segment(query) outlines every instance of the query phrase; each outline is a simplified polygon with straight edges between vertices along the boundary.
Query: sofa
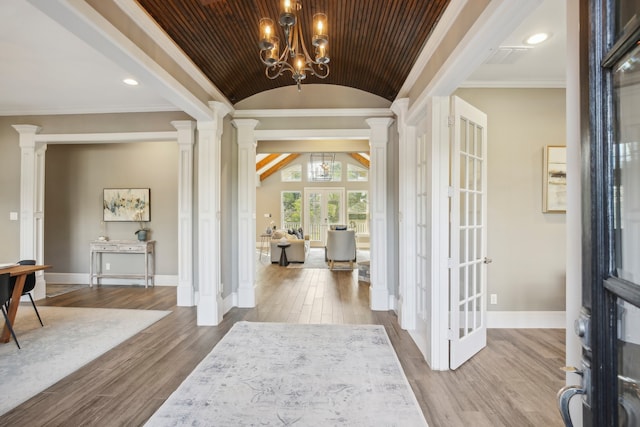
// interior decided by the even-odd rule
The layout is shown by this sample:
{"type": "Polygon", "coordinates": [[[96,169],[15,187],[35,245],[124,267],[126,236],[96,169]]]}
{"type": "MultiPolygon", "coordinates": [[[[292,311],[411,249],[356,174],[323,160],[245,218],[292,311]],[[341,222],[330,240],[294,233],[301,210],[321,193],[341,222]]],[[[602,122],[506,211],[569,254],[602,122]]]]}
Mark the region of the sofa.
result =
{"type": "Polygon", "coordinates": [[[270,249],[271,263],[278,263],[280,259],[282,248],[278,247],[278,243],[285,241],[291,245],[286,248],[287,261],[291,262],[304,263],[310,247],[309,235],[303,235],[301,230],[297,230],[293,233],[291,233],[287,230],[275,230],[272,234],[270,242],[270,249]]]}

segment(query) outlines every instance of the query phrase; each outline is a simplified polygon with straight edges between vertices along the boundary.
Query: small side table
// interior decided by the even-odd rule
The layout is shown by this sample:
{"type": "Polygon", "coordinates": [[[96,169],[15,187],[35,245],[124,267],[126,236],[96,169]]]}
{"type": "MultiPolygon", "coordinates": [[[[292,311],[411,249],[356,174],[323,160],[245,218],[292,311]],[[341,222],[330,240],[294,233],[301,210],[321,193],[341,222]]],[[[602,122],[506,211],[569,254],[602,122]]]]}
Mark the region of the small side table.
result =
{"type": "Polygon", "coordinates": [[[285,266],[285,267],[289,265],[286,254],[286,248],[287,248],[292,245],[289,243],[278,243],[277,246],[281,249],[281,253],[279,263],[280,266],[285,266]]]}

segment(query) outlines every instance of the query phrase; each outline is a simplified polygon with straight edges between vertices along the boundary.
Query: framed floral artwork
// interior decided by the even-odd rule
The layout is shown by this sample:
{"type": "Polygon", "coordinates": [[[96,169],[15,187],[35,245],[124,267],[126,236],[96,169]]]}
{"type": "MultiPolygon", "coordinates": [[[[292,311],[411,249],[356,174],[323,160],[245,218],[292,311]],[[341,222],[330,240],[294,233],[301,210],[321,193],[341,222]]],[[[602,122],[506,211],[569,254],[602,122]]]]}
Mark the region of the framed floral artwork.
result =
{"type": "Polygon", "coordinates": [[[103,221],[108,222],[146,222],[150,221],[150,188],[105,188],[103,191],[103,221]]]}
{"type": "Polygon", "coordinates": [[[548,213],[565,213],[567,200],[566,159],[566,146],[546,146],[544,150],[543,194],[543,212],[548,213]]]}

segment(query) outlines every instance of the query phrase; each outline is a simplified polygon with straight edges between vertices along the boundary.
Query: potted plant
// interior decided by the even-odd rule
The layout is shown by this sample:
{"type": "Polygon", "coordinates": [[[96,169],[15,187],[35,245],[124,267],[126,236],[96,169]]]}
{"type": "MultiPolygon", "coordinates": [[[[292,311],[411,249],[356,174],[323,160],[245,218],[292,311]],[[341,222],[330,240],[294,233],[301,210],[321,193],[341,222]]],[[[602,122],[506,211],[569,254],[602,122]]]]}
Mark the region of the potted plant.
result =
{"type": "Polygon", "coordinates": [[[150,231],[146,226],[144,221],[142,221],[143,215],[143,211],[141,210],[137,210],[135,216],[135,220],[138,221],[139,227],[137,231],[135,231],[135,235],[136,234],[139,241],[146,241],[147,239],[148,232],[150,231]]]}

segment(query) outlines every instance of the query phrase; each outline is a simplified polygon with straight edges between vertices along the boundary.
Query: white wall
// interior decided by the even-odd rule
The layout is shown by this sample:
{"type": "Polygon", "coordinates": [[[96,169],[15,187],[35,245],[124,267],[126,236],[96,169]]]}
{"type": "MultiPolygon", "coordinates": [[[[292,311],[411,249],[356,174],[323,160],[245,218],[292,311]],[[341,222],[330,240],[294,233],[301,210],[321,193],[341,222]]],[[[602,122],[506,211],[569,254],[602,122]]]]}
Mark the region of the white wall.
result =
{"type": "Polygon", "coordinates": [[[546,145],[565,145],[565,89],[459,89],[456,94],[486,113],[488,118],[488,255],[494,262],[488,266],[488,294],[498,294],[498,305],[488,305],[489,311],[565,311],[565,261],[566,257],[565,214],[542,213],[542,194],[543,150],[546,145]]]}

